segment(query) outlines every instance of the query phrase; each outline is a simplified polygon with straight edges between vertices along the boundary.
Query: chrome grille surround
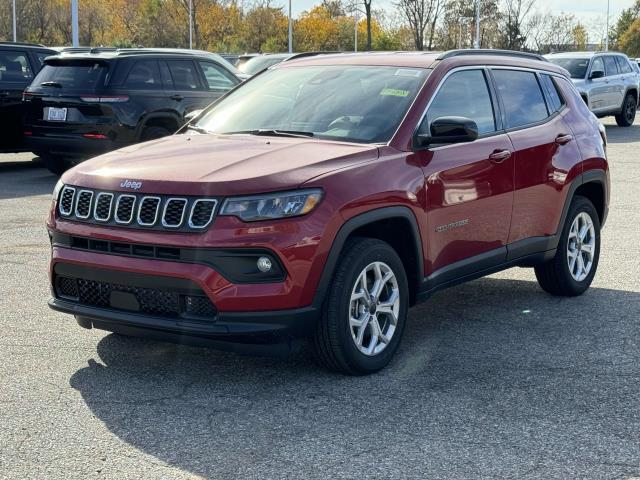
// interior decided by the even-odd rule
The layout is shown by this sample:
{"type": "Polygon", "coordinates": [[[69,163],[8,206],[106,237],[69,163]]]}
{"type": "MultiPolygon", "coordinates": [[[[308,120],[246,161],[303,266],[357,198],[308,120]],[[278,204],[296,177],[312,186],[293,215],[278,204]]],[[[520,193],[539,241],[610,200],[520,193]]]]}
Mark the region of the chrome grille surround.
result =
{"type": "Polygon", "coordinates": [[[155,225],[158,219],[158,213],[160,209],[161,202],[161,198],[156,196],[143,196],[139,203],[137,215],[137,224],[144,226],[151,226],[155,225]],[[146,215],[147,212],[143,212],[143,209],[147,208],[146,203],[150,202],[155,202],[155,207],[150,207],[154,211],[153,215],[153,219],[151,222],[147,221],[143,221],[142,215],[146,215]]]}
{"type": "Polygon", "coordinates": [[[164,207],[162,217],[162,226],[169,228],[178,228],[182,225],[188,201],[186,198],[172,197],[167,200],[164,207]],[[179,211],[179,220],[175,220],[179,211]]]}
{"type": "Polygon", "coordinates": [[[207,227],[212,221],[214,217],[215,212],[218,201],[216,199],[206,198],[198,199],[194,201],[191,207],[188,223],[190,228],[197,229],[203,229],[207,227]],[[200,219],[198,209],[202,204],[211,204],[211,209],[208,215],[204,212],[204,217],[206,218],[206,222],[203,223],[200,219]],[[198,215],[198,219],[194,219],[194,215],[198,215]]]}
{"type": "Polygon", "coordinates": [[[114,216],[116,223],[123,224],[130,224],[134,217],[134,211],[137,198],[135,195],[127,194],[122,194],[117,198],[114,216]],[[121,204],[124,200],[125,202],[131,198],[131,204],[128,208],[125,203],[123,207],[124,211],[128,210],[128,219],[125,219],[120,216],[120,210],[121,204]]]}
{"type": "Polygon", "coordinates": [[[91,214],[91,210],[92,202],[94,194],[92,190],[80,190],[76,196],[75,209],[75,216],[80,219],[87,219],[91,214]]]}
{"type": "Polygon", "coordinates": [[[61,215],[66,217],[69,216],[73,213],[75,196],[76,188],[69,186],[64,186],[60,194],[58,205],[59,211],[61,215]]]}
{"type": "Polygon", "coordinates": [[[93,216],[96,221],[103,222],[107,222],[111,217],[111,212],[113,204],[114,194],[109,192],[101,192],[97,194],[96,199],[94,205],[93,216]],[[106,215],[99,215],[105,207],[107,211],[106,215]],[[103,199],[108,197],[108,203],[109,204],[105,205],[103,199]]]}
{"type": "Polygon", "coordinates": [[[222,199],[213,197],[181,196],[160,194],[156,195],[135,192],[107,191],[70,185],[65,185],[61,190],[57,200],[57,214],[66,220],[113,227],[123,227],[144,230],[202,233],[212,225],[217,215],[222,199]]]}

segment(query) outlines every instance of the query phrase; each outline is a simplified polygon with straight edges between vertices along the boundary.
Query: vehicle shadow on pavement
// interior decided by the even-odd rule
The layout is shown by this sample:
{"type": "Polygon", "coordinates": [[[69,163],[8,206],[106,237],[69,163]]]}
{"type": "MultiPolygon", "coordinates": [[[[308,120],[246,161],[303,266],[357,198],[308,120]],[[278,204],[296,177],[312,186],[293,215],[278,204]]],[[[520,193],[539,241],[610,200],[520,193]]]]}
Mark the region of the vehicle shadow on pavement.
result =
{"type": "Polygon", "coordinates": [[[638,339],[640,311],[640,293],[594,288],[579,298],[554,298],[541,291],[535,282],[486,278],[439,293],[410,312],[410,322],[396,359],[386,370],[368,377],[348,377],[329,373],[317,367],[306,350],[288,359],[256,358],[107,334],[97,345],[97,356],[69,379],[95,416],[122,440],[172,466],[208,478],[299,478],[360,477],[365,470],[368,477],[475,478],[492,475],[502,478],[529,472],[536,478],[567,475],[573,477],[640,473],[639,400],[638,339]]]}
{"type": "Polygon", "coordinates": [[[607,139],[608,143],[614,144],[623,143],[632,143],[637,142],[640,137],[640,124],[635,124],[628,127],[620,127],[616,125],[606,125],[606,129],[607,139]]]}
{"type": "Polygon", "coordinates": [[[58,179],[55,175],[51,174],[43,165],[37,156],[32,161],[4,161],[0,162],[0,199],[18,198],[32,196],[47,194],[51,193],[58,179]]]}

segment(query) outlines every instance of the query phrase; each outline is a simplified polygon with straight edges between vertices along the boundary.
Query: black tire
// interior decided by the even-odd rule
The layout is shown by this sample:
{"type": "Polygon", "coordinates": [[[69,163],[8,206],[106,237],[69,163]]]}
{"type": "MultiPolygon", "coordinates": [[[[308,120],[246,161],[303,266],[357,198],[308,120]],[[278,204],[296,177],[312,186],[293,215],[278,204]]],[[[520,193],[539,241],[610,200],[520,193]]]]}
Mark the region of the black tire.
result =
{"type": "Polygon", "coordinates": [[[629,127],[634,123],[636,114],[637,106],[637,101],[635,95],[628,93],[625,98],[622,105],[622,109],[620,113],[615,116],[616,122],[618,126],[623,127],[629,127]]]}
{"type": "Polygon", "coordinates": [[[168,136],[172,134],[172,132],[163,127],[155,126],[145,127],[141,136],[141,141],[148,141],[157,139],[168,136]]]}
{"type": "MultiPolygon", "coordinates": [[[[319,362],[328,369],[345,374],[356,375],[370,374],[383,368],[389,363],[400,343],[406,322],[409,298],[407,277],[401,259],[392,247],[385,242],[376,239],[362,238],[351,238],[346,244],[339,260],[323,306],[322,315],[316,327],[313,338],[313,345],[319,362]],[[354,339],[349,319],[351,314],[351,294],[361,273],[374,262],[382,262],[395,276],[399,301],[397,320],[394,331],[387,342],[377,343],[383,348],[379,353],[369,356],[359,350],[354,339]]],[[[373,307],[373,313],[377,313],[376,317],[383,324],[381,330],[389,332],[390,318],[385,314],[381,315],[373,307]]],[[[379,297],[386,296],[385,301],[396,287],[389,282],[379,297]]],[[[369,332],[368,337],[370,347],[373,327],[370,323],[364,330],[369,332]]]]}
{"type": "Polygon", "coordinates": [[[570,206],[554,259],[535,267],[535,273],[539,284],[544,291],[556,296],[578,296],[585,292],[591,284],[595,275],[598,265],[600,249],[600,221],[595,207],[587,198],[580,196],[575,196],[570,206]],[[568,248],[570,241],[569,234],[574,221],[582,213],[586,213],[593,223],[595,243],[593,258],[591,267],[585,278],[579,281],[572,275],[569,265],[568,248]]]}
{"type": "Polygon", "coordinates": [[[55,175],[60,176],[67,170],[73,166],[72,162],[64,157],[58,155],[54,155],[42,153],[39,153],[38,155],[44,165],[49,171],[55,175]]]}

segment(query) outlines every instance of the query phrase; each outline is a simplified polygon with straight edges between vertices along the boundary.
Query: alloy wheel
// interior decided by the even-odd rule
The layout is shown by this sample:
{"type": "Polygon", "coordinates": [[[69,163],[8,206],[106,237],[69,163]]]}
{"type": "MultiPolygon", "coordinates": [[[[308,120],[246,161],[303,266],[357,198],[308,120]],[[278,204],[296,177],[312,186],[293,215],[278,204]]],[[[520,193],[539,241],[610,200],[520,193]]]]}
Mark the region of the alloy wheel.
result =
{"type": "Polygon", "coordinates": [[[358,276],[353,287],[350,299],[349,320],[349,327],[352,338],[359,351],[368,356],[378,355],[388,346],[396,330],[400,308],[400,294],[397,280],[393,271],[386,263],[377,261],[367,265],[358,276]]]}
{"type": "Polygon", "coordinates": [[[581,282],[588,276],[592,268],[594,260],[596,244],[596,238],[594,225],[591,216],[585,212],[581,212],[575,218],[572,223],[569,233],[567,245],[567,260],[570,273],[574,280],[581,282]]]}

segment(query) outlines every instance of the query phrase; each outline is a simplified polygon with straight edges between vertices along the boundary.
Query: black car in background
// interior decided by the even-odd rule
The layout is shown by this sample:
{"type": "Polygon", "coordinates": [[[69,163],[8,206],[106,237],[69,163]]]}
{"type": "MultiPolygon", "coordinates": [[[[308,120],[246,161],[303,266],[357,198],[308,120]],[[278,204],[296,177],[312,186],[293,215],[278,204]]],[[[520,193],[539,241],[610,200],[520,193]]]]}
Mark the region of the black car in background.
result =
{"type": "Polygon", "coordinates": [[[83,53],[65,53],[46,59],[44,67],[24,93],[25,115],[25,140],[30,150],[42,158],[49,170],[58,174],[86,158],[131,144],[158,138],[172,134],[184,124],[186,114],[203,108],[242,81],[213,54],[185,50],[151,49],[94,49],[83,53]]]}
{"type": "Polygon", "coordinates": [[[40,70],[45,58],[57,54],[55,50],[49,49],[41,45],[21,43],[0,42],[0,152],[15,152],[25,150],[23,139],[22,110],[22,94],[25,88],[29,85],[40,70]]]}

